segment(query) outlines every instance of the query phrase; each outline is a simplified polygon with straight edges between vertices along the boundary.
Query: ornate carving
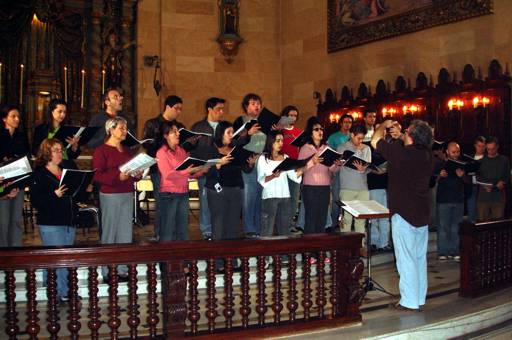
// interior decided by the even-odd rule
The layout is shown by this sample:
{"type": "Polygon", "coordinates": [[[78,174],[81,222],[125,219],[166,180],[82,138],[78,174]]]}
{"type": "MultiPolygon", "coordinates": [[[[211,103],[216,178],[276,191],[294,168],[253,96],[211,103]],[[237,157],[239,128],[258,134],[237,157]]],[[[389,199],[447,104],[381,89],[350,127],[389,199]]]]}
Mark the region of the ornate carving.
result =
{"type": "Polygon", "coordinates": [[[226,61],[230,64],[233,60],[233,57],[237,55],[239,46],[244,40],[240,37],[238,28],[239,16],[239,0],[218,0],[219,14],[219,29],[220,33],[216,41],[220,44],[221,52],[225,57],[226,61]]]}
{"type": "Polygon", "coordinates": [[[362,24],[350,26],[342,22],[342,10],[337,6],[341,1],[333,0],[328,0],[328,27],[327,31],[328,47],[329,53],[371,42],[421,30],[428,28],[474,17],[493,13],[493,6],[492,0],[464,0],[442,1],[434,1],[432,5],[419,8],[399,14],[390,16],[377,20],[362,24]]]}

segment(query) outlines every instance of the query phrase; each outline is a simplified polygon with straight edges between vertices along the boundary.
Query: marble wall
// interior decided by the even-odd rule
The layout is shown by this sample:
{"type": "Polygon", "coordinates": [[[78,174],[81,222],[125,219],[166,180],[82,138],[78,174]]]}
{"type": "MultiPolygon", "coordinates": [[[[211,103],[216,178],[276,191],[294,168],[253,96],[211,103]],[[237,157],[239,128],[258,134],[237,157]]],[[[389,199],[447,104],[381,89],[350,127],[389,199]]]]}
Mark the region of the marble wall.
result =
{"type": "Polygon", "coordinates": [[[512,52],[512,26],[509,19],[512,15],[512,0],[494,0],[495,14],[471,19],[429,29],[328,54],[326,45],[327,5],[325,0],[242,0],[240,11],[240,34],[245,40],[233,64],[226,63],[215,40],[218,34],[218,15],[217,0],[141,0],[138,5],[137,52],[137,109],[140,132],[145,121],[161,112],[163,101],[168,94],[177,94],[184,99],[184,113],[180,119],[188,126],[204,116],[204,100],[211,96],[227,98],[227,119],[232,120],[241,113],[240,103],[244,93],[255,92],[262,96],[265,105],[277,112],[286,104],[298,105],[302,113],[299,125],[304,125],[307,116],[316,114],[316,102],[313,98],[313,91],[325,92],[328,87],[339,90],[344,84],[356,89],[361,81],[375,87],[377,80],[382,79],[393,84],[398,74],[414,80],[418,72],[422,71],[436,79],[440,68],[445,67],[460,74],[466,62],[482,68],[484,75],[490,61],[495,57],[503,63],[510,61],[512,52]],[[162,60],[163,88],[158,98],[153,89],[153,68],[142,66],[143,55],[159,55],[162,60]]]}
{"type": "Polygon", "coordinates": [[[280,1],[241,1],[240,11],[242,18],[239,25],[241,35],[245,40],[233,63],[228,64],[221,54],[216,40],[219,26],[217,0],[141,0],[138,6],[138,46],[137,50],[138,66],[137,72],[138,82],[138,127],[140,133],[146,120],[161,112],[165,97],[171,94],[177,94],[184,99],[184,110],[180,119],[186,126],[190,126],[205,115],[204,103],[207,98],[213,96],[221,97],[227,100],[227,110],[226,119],[233,120],[241,113],[241,100],[246,93],[254,92],[262,96],[264,104],[272,110],[279,110],[281,101],[280,15],[280,1]],[[163,88],[158,98],[153,88],[153,68],[143,66],[141,58],[145,55],[160,55],[162,63],[163,88]]]}

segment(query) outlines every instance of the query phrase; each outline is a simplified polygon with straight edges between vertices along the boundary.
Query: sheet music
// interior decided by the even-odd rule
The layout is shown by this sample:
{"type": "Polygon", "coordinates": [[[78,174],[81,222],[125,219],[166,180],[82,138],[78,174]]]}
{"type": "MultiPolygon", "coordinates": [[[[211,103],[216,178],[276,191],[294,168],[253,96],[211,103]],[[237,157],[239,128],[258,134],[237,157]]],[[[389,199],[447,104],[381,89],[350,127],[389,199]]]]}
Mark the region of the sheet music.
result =
{"type": "Polygon", "coordinates": [[[19,159],[0,168],[0,177],[7,179],[14,177],[21,176],[33,172],[28,159],[26,156],[19,159]]]}
{"type": "Polygon", "coordinates": [[[139,154],[126,163],[120,166],[119,169],[122,172],[131,172],[144,170],[150,167],[155,164],[156,164],[156,159],[151,157],[144,153],[139,153],[139,154]]]}
{"type": "MultiPolygon", "coordinates": [[[[82,133],[85,129],[85,127],[80,127],[79,129],[74,136],[75,137],[80,137],[82,133]]],[[[66,147],[66,149],[70,148],[71,146],[72,145],[68,143],[66,147]]]]}
{"type": "Polygon", "coordinates": [[[364,201],[355,200],[351,201],[341,201],[345,205],[341,207],[355,217],[362,215],[386,214],[389,214],[389,209],[375,201],[364,201]]]}
{"type": "Polygon", "coordinates": [[[488,187],[492,188],[494,186],[493,183],[478,181],[480,180],[475,180],[475,184],[485,187],[488,187]]]}

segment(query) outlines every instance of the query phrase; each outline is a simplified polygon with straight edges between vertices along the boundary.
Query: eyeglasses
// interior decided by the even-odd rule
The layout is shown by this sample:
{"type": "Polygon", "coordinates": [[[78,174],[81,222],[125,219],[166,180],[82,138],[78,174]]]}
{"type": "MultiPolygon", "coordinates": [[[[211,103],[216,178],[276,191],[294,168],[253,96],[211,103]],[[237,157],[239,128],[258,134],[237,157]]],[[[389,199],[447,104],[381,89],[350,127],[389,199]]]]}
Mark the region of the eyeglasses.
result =
{"type": "Polygon", "coordinates": [[[313,128],[313,131],[317,131],[316,132],[320,131],[324,131],[324,128],[320,127],[316,127],[318,128],[313,128]]]}

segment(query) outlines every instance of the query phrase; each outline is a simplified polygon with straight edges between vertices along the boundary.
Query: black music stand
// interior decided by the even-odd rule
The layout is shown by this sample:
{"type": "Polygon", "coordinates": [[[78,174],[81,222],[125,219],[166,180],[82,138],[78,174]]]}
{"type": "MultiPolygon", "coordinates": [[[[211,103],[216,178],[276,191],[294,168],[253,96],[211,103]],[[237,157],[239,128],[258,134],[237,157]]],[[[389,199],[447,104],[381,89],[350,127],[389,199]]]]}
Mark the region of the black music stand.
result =
{"type": "Polygon", "coordinates": [[[372,254],[371,247],[371,219],[391,217],[390,216],[389,210],[375,201],[342,201],[341,208],[352,215],[356,219],[365,219],[366,221],[365,225],[366,231],[366,241],[367,255],[366,260],[367,262],[368,274],[365,278],[362,287],[364,292],[361,298],[362,301],[368,292],[374,290],[382,292],[391,296],[395,297],[396,295],[389,292],[380,284],[371,277],[371,258],[372,254]],[[376,205],[379,209],[371,212],[365,211],[358,211],[356,207],[349,204],[352,202],[356,202],[363,205],[376,205]]]}

